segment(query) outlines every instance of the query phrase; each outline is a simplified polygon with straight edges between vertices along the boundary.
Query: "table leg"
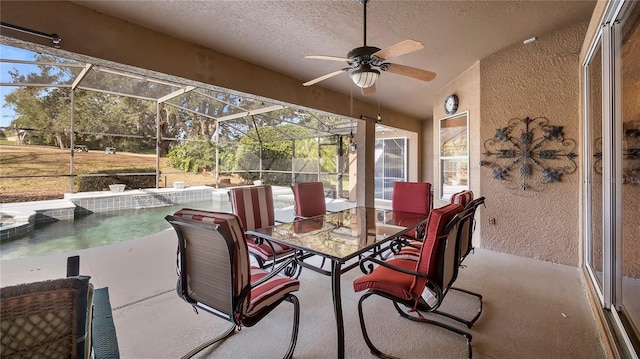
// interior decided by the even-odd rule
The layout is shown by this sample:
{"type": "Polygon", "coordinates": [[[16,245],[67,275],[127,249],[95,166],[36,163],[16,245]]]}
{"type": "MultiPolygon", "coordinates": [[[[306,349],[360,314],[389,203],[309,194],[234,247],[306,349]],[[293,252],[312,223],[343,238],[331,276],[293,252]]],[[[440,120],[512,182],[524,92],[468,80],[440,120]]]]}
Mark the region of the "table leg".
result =
{"type": "Polygon", "coordinates": [[[331,274],[332,280],[332,290],[334,306],[334,310],[336,318],[337,329],[338,343],[338,358],[343,359],[345,356],[344,329],[344,323],[341,300],[341,287],[340,283],[341,269],[341,263],[337,261],[332,261],[332,270],[331,274]]]}

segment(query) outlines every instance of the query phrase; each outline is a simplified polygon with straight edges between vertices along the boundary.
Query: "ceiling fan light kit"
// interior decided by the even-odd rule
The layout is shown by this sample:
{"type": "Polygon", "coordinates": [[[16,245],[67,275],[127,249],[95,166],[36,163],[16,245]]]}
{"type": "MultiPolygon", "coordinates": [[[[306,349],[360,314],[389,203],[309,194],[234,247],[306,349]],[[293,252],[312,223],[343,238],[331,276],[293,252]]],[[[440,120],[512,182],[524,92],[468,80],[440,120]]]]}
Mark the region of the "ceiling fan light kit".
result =
{"type": "Polygon", "coordinates": [[[368,65],[365,65],[353,71],[350,76],[353,81],[358,87],[363,88],[368,88],[374,85],[380,75],[379,71],[372,68],[368,65]]]}
{"type": "Polygon", "coordinates": [[[356,0],[363,5],[364,13],[364,46],[355,48],[350,51],[346,57],[329,56],[319,55],[306,56],[306,58],[345,62],[347,63],[348,67],[324,75],[312,80],[305,82],[303,86],[309,86],[348,71],[353,82],[362,89],[362,95],[368,95],[376,92],[375,84],[380,75],[380,70],[425,81],[430,81],[437,77],[435,73],[428,71],[403,65],[385,62],[391,58],[399,56],[425,48],[419,41],[411,40],[405,40],[383,49],[366,45],[366,5],[371,0],[356,0]]]}

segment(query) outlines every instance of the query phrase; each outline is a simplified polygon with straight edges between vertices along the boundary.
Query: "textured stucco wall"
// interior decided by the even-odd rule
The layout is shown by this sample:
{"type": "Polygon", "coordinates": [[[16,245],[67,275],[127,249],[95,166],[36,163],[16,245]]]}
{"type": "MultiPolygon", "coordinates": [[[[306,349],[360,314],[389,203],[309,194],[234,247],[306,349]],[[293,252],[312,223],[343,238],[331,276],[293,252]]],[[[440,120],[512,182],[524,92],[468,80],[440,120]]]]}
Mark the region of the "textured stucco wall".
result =
{"type": "MultiPolygon", "coordinates": [[[[496,129],[504,127],[509,119],[545,116],[552,125],[563,126],[565,137],[577,140],[575,151],[580,153],[579,112],[579,54],[588,24],[582,23],[548,35],[542,36],[532,43],[519,45],[502,51],[480,61],[481,113],[480,137],[482,142],[493,137],[496,129]]],[[[540,191],[523,191],[508,189],[499,180],[493,179],[491,169],[482,167],[480,171],[480,192],[489,199],[482,220],[482,247],[502,252],[575,266],[579,263],[579,199],[580,177],[578,172],[563,177],[562,182],[549,184],[540,191]],[[488,225],[489,218],[495,218],[495,225],[488,225]]]]}
{"type": "Polygon", "coordinates": [[[424,140],[421,143],[419,149],[422,155],[420,165],[421,163],[420,181],[433,183],[436,169],[434,169],[435,165],[433,161],[434,148],[433,143],[437,138],[434,134],[433,125],[433,119],[429,119],[424,121],[423,121],[421,133],[424,140]]]}

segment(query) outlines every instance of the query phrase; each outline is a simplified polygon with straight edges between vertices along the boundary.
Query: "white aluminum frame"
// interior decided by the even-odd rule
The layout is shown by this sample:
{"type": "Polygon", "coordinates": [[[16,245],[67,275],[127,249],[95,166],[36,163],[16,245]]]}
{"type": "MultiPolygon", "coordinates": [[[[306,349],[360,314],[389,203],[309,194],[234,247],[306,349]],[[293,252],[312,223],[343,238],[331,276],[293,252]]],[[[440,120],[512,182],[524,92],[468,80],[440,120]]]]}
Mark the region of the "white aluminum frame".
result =
{"type": "MultiPolygon", "coordinates": [[[[441,118],[438,121],[438,179],[438,194],[439,194],[438,198],[442,200],[448,200],[451,198],[444,198],[443,189],[443,176],[442,159],[466,159],[467,167],[469,170],[469,110],[461,112],[452,115],[441,118]],[[441,131],[441,122],[459,117],[466,116],[466,133],[467,141],[466,156],[441,156],[441,147],[442,145],[440,133],[441,131]]],[[[471,171],[468,170],[467,190],[469,189],[469,184],[471,180],[471,171]]]]}

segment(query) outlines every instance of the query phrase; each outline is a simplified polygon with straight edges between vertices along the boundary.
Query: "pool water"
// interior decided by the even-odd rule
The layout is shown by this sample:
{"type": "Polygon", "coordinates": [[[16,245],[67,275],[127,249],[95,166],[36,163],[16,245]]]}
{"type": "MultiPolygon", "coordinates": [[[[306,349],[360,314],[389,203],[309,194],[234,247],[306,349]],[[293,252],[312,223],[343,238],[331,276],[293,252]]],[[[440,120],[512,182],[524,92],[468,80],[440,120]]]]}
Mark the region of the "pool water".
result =
{"type": "MultiPolygon", "coordinates": [[[[182,208],[195,208],[207,210],[231,212],[231,206],[229,202],[223,201],[222,202],[207,200],[208,201],[195,202],[154,208],[123,210],[111,213],[96,213],[75,218],[74,221],[61,221],[36,225],[35,230],[17,238],[4,241],[0,244],[0,259],[11,259],[16,258],[48,255],[107,245],[130,240],[162,231],[171,227],[164,217],[171,214],[182,208]]],[[[282,208],[293,203],[274,203],[275,208],[282,208]]]]}

